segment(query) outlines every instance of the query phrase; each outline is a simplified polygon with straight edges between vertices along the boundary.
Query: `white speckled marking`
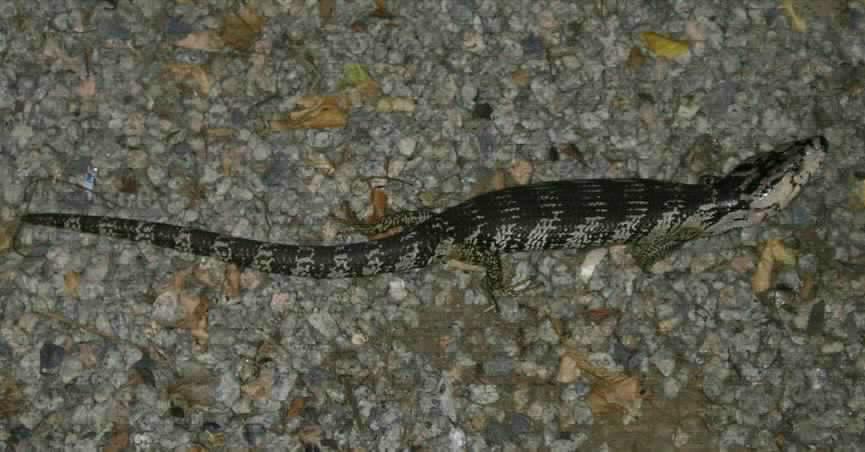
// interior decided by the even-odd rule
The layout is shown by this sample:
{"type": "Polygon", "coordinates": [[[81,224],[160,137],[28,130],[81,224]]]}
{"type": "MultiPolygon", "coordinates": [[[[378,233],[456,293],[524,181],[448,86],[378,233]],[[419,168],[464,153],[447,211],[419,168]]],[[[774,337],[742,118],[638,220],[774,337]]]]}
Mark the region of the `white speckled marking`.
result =
{"type": "Polygon", "coordinates": [[[270,272],[275,261],[274,253],[270,245],[266,244],[263,244],[257,247],[253,260],[253,264],[256,269],[266,272],[270,272]]]}
{"type": "Polygon", "coordinates": [[[174,237],[174,248],[181,252],[188,253],[192,253],[192,232],[186,229],[181,229],[174,237]]]}
{"type": "Polygon", "coordinates": [[[557,231],[560,220],[557,218],[542,218],[529,233],[526,239],[525,248],[527,250],[534,250],[545,249],[552,235],[557,231]]]}

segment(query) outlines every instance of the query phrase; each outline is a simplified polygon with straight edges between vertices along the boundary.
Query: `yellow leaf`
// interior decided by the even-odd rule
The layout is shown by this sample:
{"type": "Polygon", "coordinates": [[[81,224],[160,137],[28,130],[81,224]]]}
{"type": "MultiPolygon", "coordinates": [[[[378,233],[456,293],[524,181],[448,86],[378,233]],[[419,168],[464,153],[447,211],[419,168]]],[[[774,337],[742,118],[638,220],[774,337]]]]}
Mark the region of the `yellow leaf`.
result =
{"type": "Polygon", "coordinates": [[[646,47],[658,56],[670,59],[674,59],[687,53],[689,49],[688,41],[672,39],[653,32],[642,32],[641,37],[646,47]]]}
{"type": "Polygon", "coordinates": [[[81,274],[78,272],[71,271],[64,274],[64,294],[71,297],[79,297],[80,280],[81,274]]]}
{"type": "Polygon", "coordinates": [[[807,25],[805,21],[800,17],[796,11],[792,0],[783,0],[782,5],[782,9],[791,21],[791,25],[793,30],[799,32],[805,32],[807,29],[807,25]]]}
{"type": "Polygon", "coordinates": [[[395,112],[401,112],[410,113],[415,111],[415,101],[413,98],[404,96],[390,96],[386,97],[380,98],[376,106],[376,111],[384,113],[395,112]]]}
{"type": "Polygon", "coordinates": [[[780,262],[785,265],[794,265],[796,262],[796,252],[784,246],[783,241],[776,239],[768,240],[767,246],[771,251],[772,256],[775,261],[780,262]]]}
{"type": "Polygon", "coordinates": [[[353,86],[359,83],[371,79],[364,65],[353,63],[344,65],[344,77],[343,82],[353,86]]]}
{"type": "Polygon", "coordinates": [[[772,276],[777,263],[784,265],[794,265],[796,261],[796,253],[784,246],[781,240],[773,239],[766,242],[760,255],[756,270],[752,277],[752,292],[759,294],[770,289],[772,282],[772,276]]]}

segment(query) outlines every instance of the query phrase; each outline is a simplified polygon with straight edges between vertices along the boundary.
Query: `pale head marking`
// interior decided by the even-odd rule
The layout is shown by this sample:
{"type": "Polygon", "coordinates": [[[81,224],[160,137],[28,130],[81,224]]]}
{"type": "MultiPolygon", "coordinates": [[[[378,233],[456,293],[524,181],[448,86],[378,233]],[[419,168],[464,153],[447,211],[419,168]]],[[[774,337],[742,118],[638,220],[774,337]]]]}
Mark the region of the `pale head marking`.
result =
{"type": "Polygon", "coordinates": [[[789,143],[775,150],[757,154],[741,162],[726,175],[715,182],[715,186],[718,196],[715,207],[726,212],[715,212],[720,215],[710,228],[714,234],[734,228],[761,222],[768,216],[786,207],[799,193],[802,186],[810,180],[821,167],[828,151],[829,143],[822,135],[809,138],[789,143]]]}

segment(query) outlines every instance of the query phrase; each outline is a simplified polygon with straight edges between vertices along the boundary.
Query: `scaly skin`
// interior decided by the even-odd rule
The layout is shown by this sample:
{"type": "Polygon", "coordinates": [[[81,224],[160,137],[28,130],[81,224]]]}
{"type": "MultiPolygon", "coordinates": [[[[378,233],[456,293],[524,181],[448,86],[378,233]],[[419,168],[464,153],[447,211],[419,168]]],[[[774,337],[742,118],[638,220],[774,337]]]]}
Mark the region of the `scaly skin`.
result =
{"type": "Polygon", "coordinates": [[[23,222],[148,243],[188,253],[214,257],[224,261],[266,272],[317,278],[359,277],[421,268],[448,255],[487,268],[486,285],[495,292],[504,288],[499,253],[556,249],[580,249],[617,244],[630,244],[637,262],[645,268],[666,256],[687,241],[757,223],[786,206],[819,169],[828,150],[826,138],[818,136],[786,144],[779,149],[746,159],[723,178],[707,178],[704,184],[684,184],[644,179],[591,179],[555,181],[515,187],[483,194],[437,213],[423,211],[398,214],[383,220],[386,226],[402,226],[402,231],[390,237],[360,243],[310,246],[271,243],[223,235],[209,231],[166,224],[118,218],[52,213],[24,215],[23,222]]]}

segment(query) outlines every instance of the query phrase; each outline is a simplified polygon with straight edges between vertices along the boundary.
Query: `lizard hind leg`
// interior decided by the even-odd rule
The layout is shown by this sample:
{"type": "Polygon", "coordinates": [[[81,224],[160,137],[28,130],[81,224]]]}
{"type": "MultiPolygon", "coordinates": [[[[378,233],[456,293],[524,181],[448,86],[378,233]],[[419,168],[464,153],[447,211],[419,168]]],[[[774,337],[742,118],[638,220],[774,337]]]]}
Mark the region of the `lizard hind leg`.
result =
{"type": "Polygon", "coordinates": [[[700,237],[703,233],[702,229],[694,227],[683,227],[673,231],[662,233],[652,234],[639,240],[631,245],[631,253],[643,271],[650,272],[653,265],[657,262],[667,257],[680,248],[687,242],[700,237]]]}
{"type": "Polygon", "coordinates": [[[457,267],[473,270],[484,269],[485,273],[482,284],[484,289],[497,306],[497,297],[513,295],[525,289],[525,284],[511,285],[506,285],[505,280],[505,273],[500,256],[497,252],[491,251],[480,247],[476,247],[469,245],[452,245],[447,256],[450,261],[456,261],[460,263],[457,267]]]}

